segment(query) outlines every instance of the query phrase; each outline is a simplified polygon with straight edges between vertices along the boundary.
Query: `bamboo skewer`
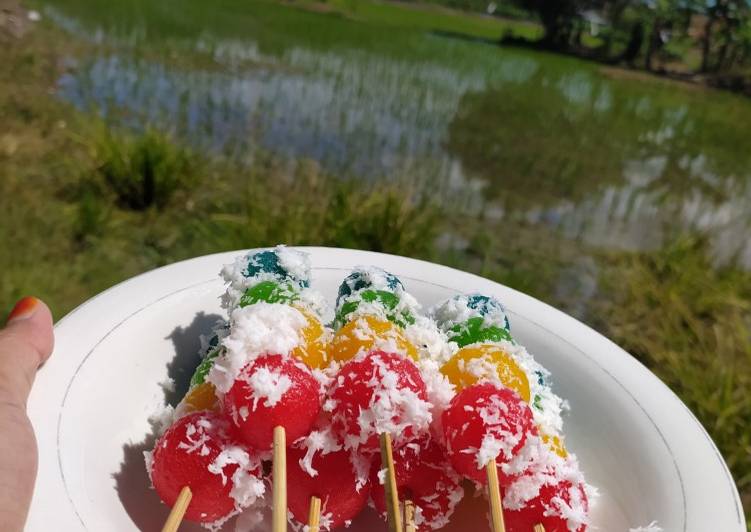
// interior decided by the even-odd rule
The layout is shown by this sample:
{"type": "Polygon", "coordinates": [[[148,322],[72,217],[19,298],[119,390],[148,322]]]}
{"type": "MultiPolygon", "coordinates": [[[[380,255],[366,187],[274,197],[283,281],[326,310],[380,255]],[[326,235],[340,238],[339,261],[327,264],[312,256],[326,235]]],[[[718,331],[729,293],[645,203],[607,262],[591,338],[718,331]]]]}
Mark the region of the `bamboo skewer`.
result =
{"type": "Polygon", "coordinates": [[[278,426],[274,428],[273,437],[273,452],[272,475],[273,480],[272,489],[272,498],[273,502],[272,511],[272,532],[286,532],[287,524],[286,458],[286,436],[284,427],[278,426]]]}
{"type": "Polygon", "coordinates": [[[505,528],[500,490],[497,471],[497,465],[494,458],[487,464],[486,469],[488,481],[488,493],[491,509],[493,532],[505,532],[505,528]]]}
{"type": "Polygon", "coordinates": [[[404,503],[404,514],[405,532],[416,532],[416,527],[414,519],[415,511],[414,503],[408,499],[404,503]]]}
{"type": "Polygon", "coordinates": [[[319,532],[319,528],[321,507],[321,499],[315,496],[312,496],[310,502],[308,524],[308,532],[319,532]]]}
{"type": "Polygon", "coordinates": [[[192,498],[192,493],[190,487],[184,485],[178,496],[162,529],[162,532],[176,532],[181,524],[182,520],[192,498]]]}
{"type": "Polygon", "coordinates": [[[382,463],[386,466],[387,476],[384,487],[385,491],[388,521],[388,524],[390,532],[402,532],[402,525],[394,467],[391,439],[389,432],[380,434],[381,459],[382,463]]]}
{"type": "Polygon", "coordinates": [[[545,532],[545,527],[541,524],[535,524],[534,527],[533,532],[545,532]]]}

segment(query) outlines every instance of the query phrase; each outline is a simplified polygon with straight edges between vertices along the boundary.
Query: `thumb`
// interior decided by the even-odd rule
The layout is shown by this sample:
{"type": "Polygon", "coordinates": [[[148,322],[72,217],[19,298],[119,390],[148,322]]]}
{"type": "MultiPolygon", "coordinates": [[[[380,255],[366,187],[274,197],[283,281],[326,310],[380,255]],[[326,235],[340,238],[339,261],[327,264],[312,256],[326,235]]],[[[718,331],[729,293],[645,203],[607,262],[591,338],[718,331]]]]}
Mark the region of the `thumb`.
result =
{"type": "Polygon", "coordinates": [[[52,352],[54,342],[51,313],[46,304],[34,297],[25,297],[18,302],[8,317],[6,327],[0,331],[0,402],[25,408],[26,402],[38,368],[45,362],[52,352]]]}

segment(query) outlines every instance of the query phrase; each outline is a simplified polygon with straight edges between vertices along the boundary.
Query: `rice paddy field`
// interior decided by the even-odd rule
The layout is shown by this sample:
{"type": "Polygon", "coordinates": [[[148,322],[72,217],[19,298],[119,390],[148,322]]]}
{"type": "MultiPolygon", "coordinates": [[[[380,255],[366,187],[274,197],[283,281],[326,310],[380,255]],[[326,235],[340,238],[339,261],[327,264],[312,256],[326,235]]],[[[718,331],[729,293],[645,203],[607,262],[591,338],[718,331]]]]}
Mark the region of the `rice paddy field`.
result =
{"type": "Polygon", "coordinates": [[[485,275],[547,301],[597,328],[637,357],[673,388],[704,423],[731,467],[748,515],[751,510],[751,243],[751,99],[644,76],[567,57],[495,44],[504,33],[533,38],[542,30],[534,23],[460,13],[437,7],[357,0],[281,3],[263,0],[116,0],[39,0],[30,4],[42,17],[25,36],[0,45],[0,258],[0,306],[9,309],[16,298],[31,292],[48,300],[57,319],[95,293],[137,273],[194,255],[284,242],[362,248],[425,258],[485,275]]]}

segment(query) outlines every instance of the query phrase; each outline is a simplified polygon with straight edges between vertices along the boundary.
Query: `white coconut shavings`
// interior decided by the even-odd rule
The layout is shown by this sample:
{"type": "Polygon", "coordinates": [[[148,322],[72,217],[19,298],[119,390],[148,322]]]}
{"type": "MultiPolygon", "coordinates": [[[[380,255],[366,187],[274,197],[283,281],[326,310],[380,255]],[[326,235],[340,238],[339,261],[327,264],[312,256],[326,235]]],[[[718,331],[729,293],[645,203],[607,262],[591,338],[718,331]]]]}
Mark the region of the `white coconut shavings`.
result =
{"type": "MultiPolygon", "coordinates": [[[[246,277],[249,263],[256,259],[252,256],[257,252],[253,252],[246,255],[238,257],[231,263],[223,266],[220,275],[228,285],[225,293],[222,297],[222,306],[229,311],[235,308],[247,289],[262,282],[268,281],[279,282],[285,280],[278,274],[267,272],[260,272],[250,277],[246,277]]],[[[296,284],[302,281],[308,281],[310,276],[310,260],[308,254],[281,245],[274,248],[281,268],[286,271],[292,282],[296,284]]],[[[299,294],[304,305],[319,314],[325,309],[324,300],[320,295],[304,287],[299,294]]]]}
{"type": "MultiPolygon", "coordinates": [[[[522,508],[532,499],[539,495],[541,487],[545,485],[557,485],[566,481],[571,484],[567,492],[567,500],[559,496],[552,497],[549,504],[544,507],[544,516],[558,516],[566,520],[568,529],[572,532],[589,523],[587,502],[578,488],[583,486],[587,495],[596,495],[596,490],[590,490],[579,468],[578,461],[574,455],[562,458],[548,448],[536,437],[532,437],[521,454],[528,453],[525,460],[529,460],[531,474],[524,474],[517,477],[504,492],[503,506],[510,510],[517,510],[522,508]]],[[[512,468],[518,470],[521,462],[512,468]]]]}
{"type": "Polygon", "coordinates": [[[177,417],[175,409],[170,405],[165,405],[160,409],[158,410],[148,418],[148,422],[155,430],[156,435],[160,436],[173,424],[177,417]]]}
{"type": "Polygon", "coordinates": [[[629,529],[629,532],[663,532],[663,530],[659,525],[658,527],[657,521],[653,521],[645,526],[640,526],[629,529]]]}
{"type": "Polygon", "coordinates": [[[353,470],[355,474],[355,490],[359,493],[363,487],[367,485],[372,462],[370,457],[361,453],[353,452],[349,452],[350,462],[353,467],[353,470]]]}
{"type": "Polygon", "coordinates": [[[321,513],[319,521],[319,528],[326,531],[330,531],[332,527],[333,521],[333,512],[325,512],[326,506],[328,502],[328,497],[322,506],[321,513]]]}
{"type": "Polygon", "coordinates": [[[466,294],[447,299],[446,301],[440,303],[429,309],[428,315],[434,319],[440,329],[447,331],[459,324],[463,323],[472,318],[479,317],[483,317],[483,327],[495,326],[504,329],[506,328],[506,316],[505,312],[502,308],[489,312],[483,316],[478,310],[470,308],[468,304],[470,298],[480,294],[466,294]]]}
{"type": "MultiPolygon", "coordinates": [[[[372,302],[360,301],[357,307],[347,315],[346,320],[349,321],[362,318],[366,316],[372,317],[384,322],[389,320],[389,314],[390,314],[380,302],[372,302]]],[[[350,296],[344,301],[359,300],[359,295],[355,294],[354,296],[350,296]]]]}
{"type": "MultiPolygon", "coordinates": [[[[403,340],[396,329],[389,329],[380,333],[373,330],[367,320],[362,317],[357,317],[354,322],[354,326],[349,333],[351,337],[359,341],[362,345],[352,358],[359,360],[366,356],[372,351],[377,350],[389,353],[398,353],[407,357],[403,344],[403,340]]],[[[387,321],[384,317],[381,321],[387,321]]]]}
{"type": "MultiPolygon", "coordinates": [[[[225,275],[225,269],[221,272],[226,281],[230,282],[221,298],[221,304],[223,308],[230,312],[238,306],[241,299],[247,289],[260,283],[268,281],[279,282],[278,277],[272,273],[263,272],[251,277],[244,277],[240,272],[243,270],[237,270],[235,265],[231,274],[225,275]],[[235,276],[239,273],[239,277],[235,276]]],[[[245,269],[246,263],[243,263],[242,269],[245,269]]]]}
{"type": "Polygon", "coordinates": [[[153,467],[153,451],[144,451],[143,453],[146,470],[150,481],[150,487],[153,487],[152,473],[153,467]]]}
{"type": "Polygon", "coordinates": [[[568,488],[568,501],[561,497],[556,496],[552,498],[549,505],[545,507],[543,515],[550,516],[558,515],[565,519],[569,530],[574,531],[579,530],[581,526],[588,523],[588,513],[585,501],[584,496],[578,486],[572,486],[568,488]]]}
{"type": "Polygon", "coordinates": [[[243,467],[239,467],[233,474],[232,479],[233,485],[230,494],[238,508],[244,508],[253,504],[256,500],[264,495],[265,489],[263,481],[243,467]]]}
{"type": "Polygon", "coordinates": [[[185,436],[185,440],[178,443],[177,448],[185,450],[188,455],[198,451],[201,456],[205,456],[210,452],[206,445],[211,439],[206,430],[211,428],[211,423],[204,418],[198,418],[195,423],[189,423],[186,427],[185,436]]]}
{"type": "Polygon", "coordinates": [[[448,484],[442,480],[436,487],[436,492],[434,495],[420,498],[416,503],[415,524],[419,527],[423,527],[434,530],[442,528],[449,524],[450,518],[454,511],[456,506],[464,498],[464,490],[461,485],[455,482],[448,484]],[[444,511],[437,500],[440,493],[443,496],[448,498],[448,506],[444,511]],[[427,520],[423,514],[424,509],[438,510],[432,519],[427,520]]]}
{"type": "Polygon", "coordinates": [[[477,468],[482,469],[492,460],[502,455],[503,462],[513,459],[513,451],[520,443],[523,433],[520,427],[508,427],[506,420],[508,412],[508,406],[497,397],[493,396],[490,400],[490,404],[479,407],[477,411],[484,423],[488,427],[488,431],[484,436],[480,447],[477,451],[476,457],[477,468]]]}
{"type": "Polygon", "coordinates": [[[229,445],[221,451],[208,467],[208,471],[221,477],[222,483],[226,485],[227,478],[223,470],[229,465],[238,464],[231,478],[231,488],[230,495],[234,501],[236,509],[240,510],[248,507],[264,494],[265,488],[261,479],[252,472],[260,467],[260,463],[256,457],[251,457],[245,449],[236,445],[229,445]]]}
{"type": "Polygon", "coordinates": [[[171,393],[175,391],[176,386],[176,382],[173,378],[167,377],[164,381],[160,382],[159,385],[162,390],[167,393],[171,393]]]}
{"type": "Polygon", "coordinates": [[[533,464],[547,458],[550,453],[545,445],[538,436],[533,435],[529,435],[521,449],[510,460],[499,465],[504,474],[510,477],[519,475],[529,470],[533,464]]]}
{"type": "Polygon", "coordinates": [[[231,316],[232,329],[230,335],[222,341],[226,351],[217,357],[207,376],[207,381],[213,384],[219,393],[227,393],[240,373],[243,367],[262,354],[276,354],[287,355],[302,342],[301,330],[308,324],[305,316],[295,308],[281,304],[257,303],[247,307],[235,309],[231,316]]]}
{"type": "Polygon", "coordinates": [[[428,359],[433,360],[439,364],[443,364],[452,356],[453,352],[448,342],[447,335],[438,328],[433,320],[421,315],[415,315],[415,322],[407,326],[404,330],[404,334],[408,341],[417,347],[421,359],[428,359]]]}
{"type": "Polygon", "coordinates": [[[382,304],[378,303],[369,303],[361,300],[360,290],[370,290],[393,292],[398,300],[396,307],[390,311],[399,314],[406,313],[414,315],[419,314],[421,306],[414,297],[405,290],[400,283],[394,289],[389,284],[389,274],[380,268],[372,266],[356,266],[353,270],[353,274],[359,274],[354,280],[348,277],[345,281],[348,285],[351,293],[340,301],[339,305],[349,301],[359,301],[358,308],[352,312],[352,316],[372,315],[385,317],[382,304]],[[355,291],[355,284],[363,281],[367,284],[366,288],[355,291]]]}
{"type": "MultiPolygon", "coordinates": [[[[279,371],[272,370],[267,367],[259,367],[247,378],[247,382],[252,392],[251,397],[247,398],[252,400],[252,408],[254,412],[257,408],[258,402],[264,399],[263,406],[271,408],[278,404],[284,395],[292,386],[292,382],[290,378],[279,371]]],[[[246,407],[245,419],[248,415],[246,407]]]]}
{"type": "Polygon", "coordinates": [[[547,383],[551,373],[537,362],[524,346],[503,340],[496,343],[503,351],[509,354],[526,375],[530,386],[531,408],[535,423],[542,432],[550,436],[561,436],[563,427],[562,412],[566,409],[566,404],[560,397],[555,394],[547,383]],[[543,383],[539,383],[541,375],[543,383]]]}
{"type": "Polygon", "coordinates": [[[368,384],[373,392],[368,408],[359,410],[358,423],[360,430],[358,435],[348,434],[345,440],[345,447],[349,449],[356,449],[373,435],[388,432],[392,435],[396,447],[406,443],[405,430],[410,427],[414,436],[428,432],[429,426],[432,420],[431,410],[432,406],[429,402],[421,399],[415,391],[409,388],[400,386],[398,373],[389,369],[381,358],[376,356],[372,360],[377,368],[368,384]]]}
{"type": "Polygon", "coordinates": [[[346,278],[343,282],[347,284],[351,293],[355,293],[355,284],[365,283],[367,287],[376,290],[382,290],[391,292],[395,290],[389,286],[389,273],[382,269],[374,266],[364,266],[360,265],[353,268],[351,275],[346,278]]]}
{"type": "Polygon", "coordinates": [[[311,264],[309,254],[281,245],[274,248],[279,261],[279,265],[295,279],[302,280],[308,280],[310,277],[311,264]]]}
{"type": "Polygon", "coordinates": [[[312,477],[318,476],[318,471],[312,465],[315,454],[320,452],[322,456],[341,449],[341,445],[337,441],[332,432],[330,426],[322,430],[313,430],[306,436],[297,441],[306,451],[305,456],[299,460],[300,467],[312,477]]]}
{"type": "Polygon", "coordinates": [[[498,373],[498,367],[491,359],[483,356],[467,360],[463,359],[458,360],[457,367],[459,372],[468,374],[472,376],[478,381],[487,381],[497,385],[504,386],[504,384],[498,373]]]}
{"type": "Polygon", "coordinates": [[[334,361],[326,368],[324,369],[312,368],[311,372],[313,376],[319,384],[319,393],[322,397],[333,381],[333,377],[339,369],[340,365],[334,361]]]}
{"type": "Polygon", "coordinates": [[[428,402],[431,406],[430,410],[432,418],[431,431],[434,437],[437,437],[441,442],[444,438],[441,420],[442,414],[448,406],[455,393],[454,387],[445,375],[440,372],[439,365],[435,360],[427,359],[421,359],[416,363],[425,384],[428,402]]]}
{"type": "MultiPolygon", "coordinates": [[[[329,307],[327,301],[320,292],[311,288],[304,288],[299,291],[299,299],[295,304],[303,307],[309,310],[320,319],[329,314],[329,307]]],[[[326,334],[331,335],[332,333],[330,329],[326,328],[326,334]]]]}

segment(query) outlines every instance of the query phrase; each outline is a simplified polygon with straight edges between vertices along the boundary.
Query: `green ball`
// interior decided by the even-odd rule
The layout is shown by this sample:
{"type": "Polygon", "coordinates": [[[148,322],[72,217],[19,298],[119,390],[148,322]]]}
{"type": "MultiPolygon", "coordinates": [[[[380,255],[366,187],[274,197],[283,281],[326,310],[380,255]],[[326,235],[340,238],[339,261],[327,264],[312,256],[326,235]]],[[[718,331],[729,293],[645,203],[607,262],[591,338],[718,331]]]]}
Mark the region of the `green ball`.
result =
{"type": "Polygon", "coordinates": [[[190,381],[190,389],[204,383],[207,375],[213,365],[215,360],[223,350],[221,346],[210,351],[201,362],[196,369],[190,381]]]}
{"type": "Polygon", "coordinates": [[[455,342],[460,348],[471,344],[483,342],[498,342],[504,340],[514,342],[508,330],[494,325],[483,327],[484,319],[481,315],[470,319],[451,328],[449,332],[449,341],[455,342]]]}
{"type": "Polygon", "coordinates": [[[380,305],[384,310],[388,320],[403,328],[415,322],[414,316],[407,311],[398,311],[397,307],[399,303],[399,299],[394,293],[383,290],[370,290],[363,290],[358,293],[359,298],[350,300],[343,303],[338,309],[336,317],[336,326],[338,328],[345,324],[348,316],[358,308],[361,302],[376,303],[380,305]]]}
{"type": "Polygon", "coordinates": [[[290,303],[299,299],[299,294],[291,283],[282,284],[272,281],[263,281],[247,289],[241,298],[239,304],[241,308],[258,302],[277,303],[290,303]]]}

